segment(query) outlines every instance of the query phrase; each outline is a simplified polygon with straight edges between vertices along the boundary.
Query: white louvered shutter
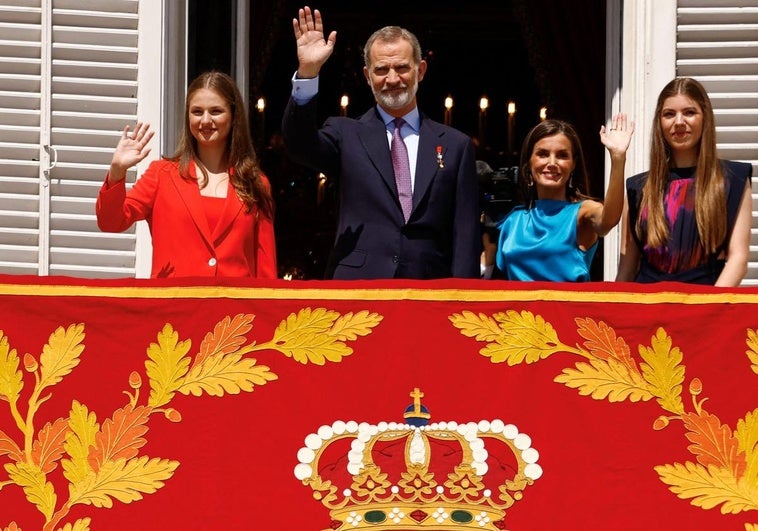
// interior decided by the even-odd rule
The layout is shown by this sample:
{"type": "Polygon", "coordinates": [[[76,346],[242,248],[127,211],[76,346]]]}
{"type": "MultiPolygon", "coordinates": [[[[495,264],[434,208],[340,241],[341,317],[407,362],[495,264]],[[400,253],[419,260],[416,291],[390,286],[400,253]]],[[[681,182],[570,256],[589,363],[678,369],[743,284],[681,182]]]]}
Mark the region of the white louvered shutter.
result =
{"type": "Polygon", "coordinates": [[[0,272],[27,274],[36,274],[38,270],[39,254],[39,240],[41,115],[42,65],[42,16],[40,0],[14,0],[0,5],[0,272]]]}
{"type": "MultiPolygon", "coordinates": [[[[126,123],[135,123],[137,110],[138,47],[138,0],[6,0],[0,8],[0,208],[0,272],[7,273],[96,277],[122,277],[135,275],[135,229],[122,234],[103,234],[97,228],[94,212],[95,198],[104,178],[120,131],[126,123]]],[[[132,183],[137,174],[133,169],[128,178],[132,183]]]]}
{"type": "MultiPolygon", "coordinates": [[[[703,83],[713,102],[717,128],[717,136],[719,157],[753,163],[753,182],[758,181],[758,0],[679,0],[677,11],[677,75],[694,77],[703,83]]],[[[747,274],[742,285],[758,285],[758,218],[756,214],[756,195],[754,186],[754,201],[751,243],[751,256],[747,274]]]]}

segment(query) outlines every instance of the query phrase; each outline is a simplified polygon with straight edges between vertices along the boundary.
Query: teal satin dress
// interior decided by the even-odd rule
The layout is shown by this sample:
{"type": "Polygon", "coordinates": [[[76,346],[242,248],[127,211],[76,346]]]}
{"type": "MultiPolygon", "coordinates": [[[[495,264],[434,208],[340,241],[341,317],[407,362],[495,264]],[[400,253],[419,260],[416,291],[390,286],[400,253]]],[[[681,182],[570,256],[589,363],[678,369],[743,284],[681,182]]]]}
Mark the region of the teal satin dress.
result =
{"type": "Polygon", "coordinates": [[[496,262],[499,269],[504,272],[509,280],[574,282],[590,280],[590,267],[598,246],[598,242],[585,252],[579,249],[577,243],[577,220],[581,202],[570,203],[558,200],[536,200],[531,210],[521,206],[514,208],[501,224],[496,262]]]}

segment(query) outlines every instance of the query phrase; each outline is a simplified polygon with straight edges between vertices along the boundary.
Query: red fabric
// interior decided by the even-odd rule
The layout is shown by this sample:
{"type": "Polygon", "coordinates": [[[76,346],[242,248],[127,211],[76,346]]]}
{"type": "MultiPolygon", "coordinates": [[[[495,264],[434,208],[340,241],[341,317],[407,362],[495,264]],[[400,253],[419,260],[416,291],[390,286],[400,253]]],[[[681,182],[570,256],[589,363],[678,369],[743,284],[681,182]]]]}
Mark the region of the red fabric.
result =
{"type": "MultiPolygon", "coordinates": [[[[331,528],[331,515],[294,473],[307,436],[337,421],[402,422],[414,389],[419,388],[432,422],[453,421],[461,424],[499,419],[529,436],[543,473],[505,513],[506,530],[737,530],[758,520],[754,493],[758,493],[756,415],[758,288],[731,290],[666,283],[652,286],[618,283],[561,284],[463,280],[339,282],[221,279],[99,280],[0,276],[0,491],[0,530],[14,522],[25,531],[44,529],[45,518],[8,472],[18,461],[41,464],[62,517],[53,529],[90,517],[90,529],[318,531],[331,528]],[[241,343],[226,342],[227,356],[243,346],[252,349],[241,356],[277,376],[253,382],[253,390],[216,396],[177,393],[154,411],[149,409],[151,363],[171,350],[173,329],[191,364],[200,362],[220,321],[250,315],[241,343]],[[150,491],[129,491],[126,480],[112,488],[139,498],[128,503],[100,492],[112,507],[78,503],[65,510],[69,498],[67,420],[75,404],[83,404],[99,427],[86,461],[94,471],[120,459],[136,465],[140,458],[179,464],[150,491]],[[676,495],[661,478],[660,470],[705,469],[698,493],[712,502],[706,509],[676,495]],[[36,387],[34,371],[49,385],[40,391],[28,430],[31,440],[46,441],[24,454],[24,430],[36,387]],[[576,375],[594,365],[618,369],[578,390],[576,375]],[[656,386],[667,391],[668,401],[628,398],[656,386]],[[55,340],[56,329],[81,326],[79,340],[55,340]],[[359,315],[366,317],[360,333],[351,334],[339,327],[359,315]],[[641,375],[633,392],[613,381],[636,371],[641,375]],[[79,345],[84,350],[51,368],[57,352],[79,345]],[[8,391],[20,377],[23,383],[12,416],[8,391]],[[487,336],[473,334],[476,321],[496,323],[487,336]],[[136,382],[142,380],[133,409],[128,407],[136,382]]],[[[335,481],[350,482],[345,469],[349,444],[329,453],[335,481]]],[[[513,468],[513,456],[489,443],[489,466],[495,475],[499,460],[513,468]]],[[[403,453],[387,444],[381,463],[388,471],[403,453]]],[[[445,450],[435,444],[433,462],[441,467],[445,450]]]]}
{"type": "MultiPolygon", "coordinates": [[[[209,227],[196,181],[179,177],[177,162],[162,159],[153,162],[127,193],[123,180],[109,186],[106,178],[97,199],[96,210],[100,229],[107,232],[121,232],[132,226],[136,221],[146,219],[150,227],[153,249],[151,277],[235,277],[276,278],[277,274],[273,221],[255,208],[248,213],[230,185],[221,218],[212,231],[209,227]]],[[[190,168],[191,176],[196,175],[193,163],[190,168]]]]}

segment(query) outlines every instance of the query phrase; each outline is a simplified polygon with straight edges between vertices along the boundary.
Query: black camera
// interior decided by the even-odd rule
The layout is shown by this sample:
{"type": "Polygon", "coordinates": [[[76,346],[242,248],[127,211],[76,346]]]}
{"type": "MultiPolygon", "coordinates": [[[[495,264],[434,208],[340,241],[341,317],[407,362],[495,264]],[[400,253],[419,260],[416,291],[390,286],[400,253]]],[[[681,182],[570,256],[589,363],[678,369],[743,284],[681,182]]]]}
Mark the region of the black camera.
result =
{"type": "Polygon", "coordinates": [[[519,202],[518,166],[500,168],[496,170],[483,171],[479,173],[479,182],[485,228],[495,228],[519,202]]]}

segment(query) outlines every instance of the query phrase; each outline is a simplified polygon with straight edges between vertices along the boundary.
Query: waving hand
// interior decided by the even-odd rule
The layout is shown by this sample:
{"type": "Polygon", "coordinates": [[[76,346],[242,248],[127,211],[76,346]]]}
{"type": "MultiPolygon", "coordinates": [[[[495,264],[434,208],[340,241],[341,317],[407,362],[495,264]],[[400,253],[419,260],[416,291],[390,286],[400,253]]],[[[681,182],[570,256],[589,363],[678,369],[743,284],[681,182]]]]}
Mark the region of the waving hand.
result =
{"type": "Polygon", "coordinates": [[[293,27],[297,45],[298,67],[297,75],[301,78],[312,78],[317,76],[321,68],[333,51],[336,40],[336,30],[330,33],[328,39],[324,38],[323,24],[320,11],[315,8],[312,12],[310,7],[306,6],[298,10],[298,18],[293,19],[293,27]]]}

